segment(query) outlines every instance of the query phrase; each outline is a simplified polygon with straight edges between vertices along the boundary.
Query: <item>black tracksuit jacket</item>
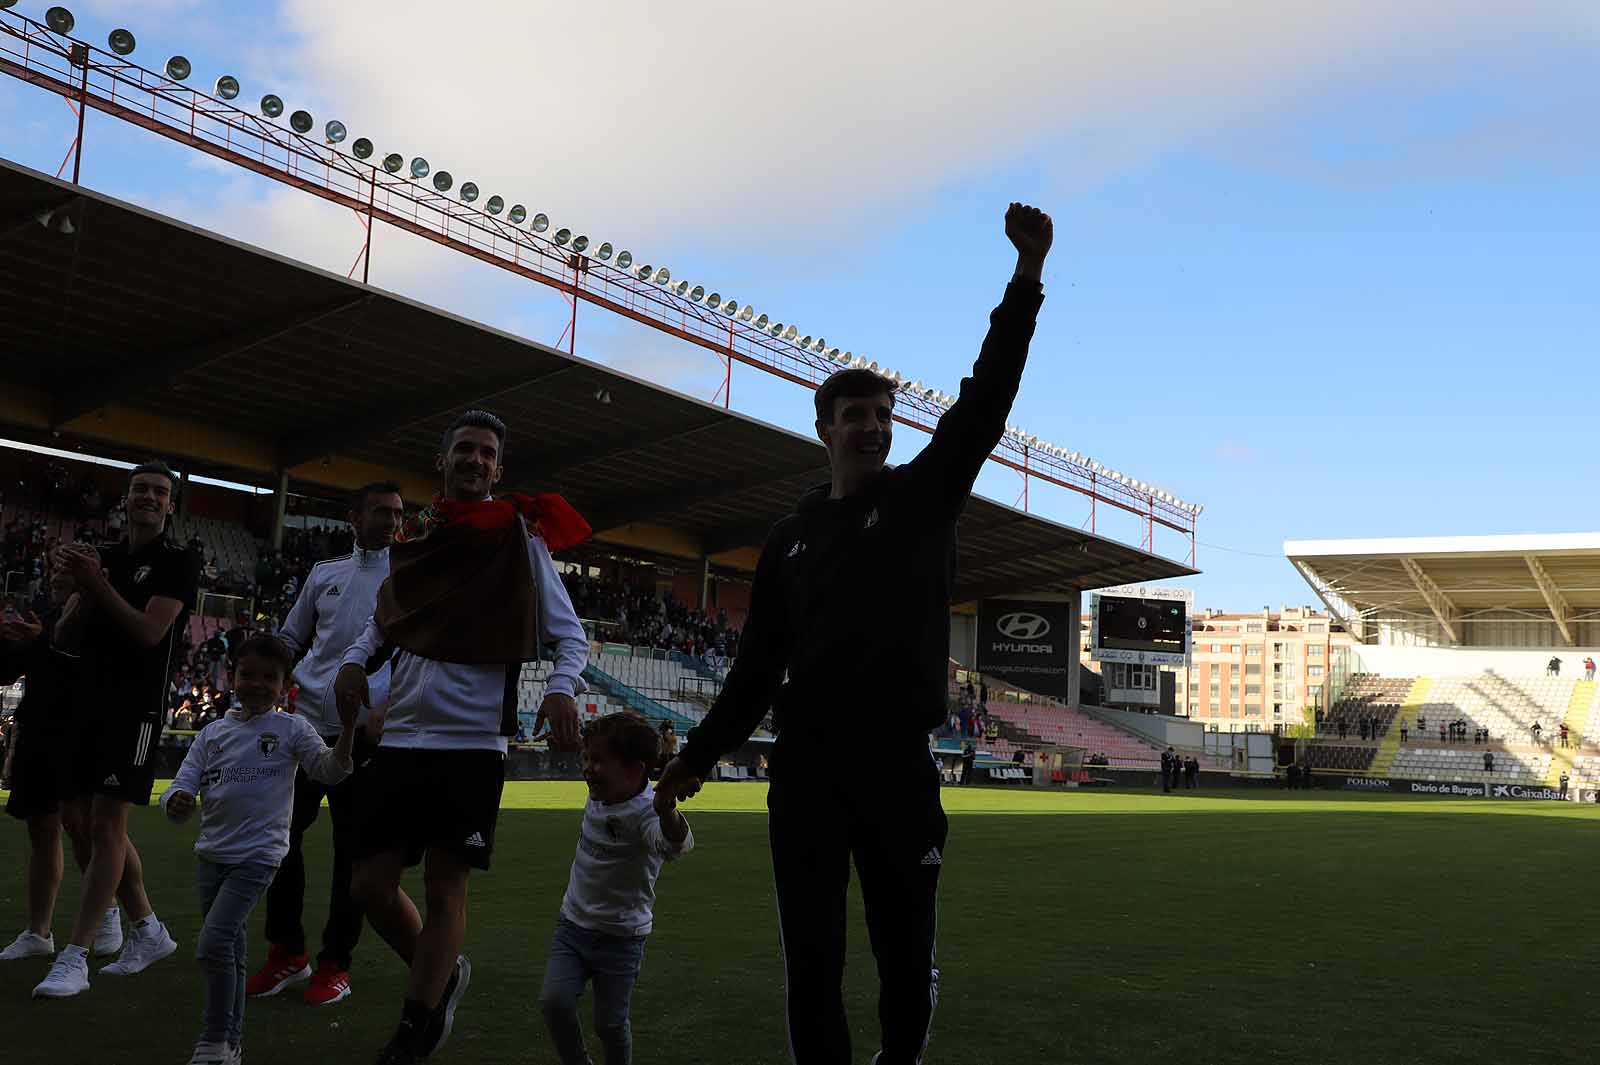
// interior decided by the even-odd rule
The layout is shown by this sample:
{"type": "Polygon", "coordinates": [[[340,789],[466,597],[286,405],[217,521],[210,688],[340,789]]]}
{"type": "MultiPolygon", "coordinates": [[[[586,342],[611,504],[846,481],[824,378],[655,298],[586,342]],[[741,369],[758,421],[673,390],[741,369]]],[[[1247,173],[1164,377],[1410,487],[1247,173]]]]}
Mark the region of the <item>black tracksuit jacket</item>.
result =
{"type": "Polygon", "coordinates": [[[785,742],[836,739],[841,720],[847,721],[852,741],[926,747],[926,733],[945,722],[951,598],[955,574],[956,524],[984,462],[1000,441],[1019,386],[1043,293],[1036,282],[1012,281],[990,319],[990,327],[970,377],[963,380],[958,401],[944,414],[928,446],[911,462],[885,470],[869,489],[845,499],[829,499],[830,485],[815,487],[768,535],[757,566],[750,607],[737,658],[711,711],[689,734],[681,756],[696,775],[705,776],[720,757],[742,744],[772,707],[775,727],[785,742]]]}

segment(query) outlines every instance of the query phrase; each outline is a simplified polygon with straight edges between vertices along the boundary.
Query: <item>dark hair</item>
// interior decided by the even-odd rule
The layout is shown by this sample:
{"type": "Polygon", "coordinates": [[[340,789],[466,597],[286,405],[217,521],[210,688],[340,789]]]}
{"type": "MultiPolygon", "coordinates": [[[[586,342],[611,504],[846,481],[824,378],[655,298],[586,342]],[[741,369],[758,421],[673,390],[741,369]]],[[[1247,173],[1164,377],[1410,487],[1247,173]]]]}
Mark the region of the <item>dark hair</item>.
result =
{"type": "Polygon", "coordinates": [[[440,455],[447,455],[453,445],[456,432],[463,428],[481,428],[491,430],[496,436],[500,451],[499,460],[503,465],[507,433],[506,425],[499,417],[485,410],[473,409],[464,412],[456,417],[443,434],[440,455]]]}
{"type": "Polygon", "coordinates": [[[276,636],[261,634],[247,638],[234,654],[230,666],[230,672],[237,668],[239,662],[247,656],[260,658],[278,667],[281,676],[286,682],[293,667],[293,656],[285,643],[276,636]]]}
{"type": "Polygon", "coordinates": [[[129,483],[131,487],[133,478],[143,474],[150,474],[162,476],[169,480],[171,493],[176,494],[179,482],[176,474],[164,461],[157,459],[151,459],[133,468],[129,473],[129,483]]]}
{"type": "Polygon", "coordinates": [[[391,480],[368,483],[355,490],[351,498],[351,509],[353,513],[359,514],[365,510],[373,494],[402,494],[401,486],[396,482],[391,480]]]}
{"type": "Polygon", "coordinates": [[[859,398],[875,396],[886,392],[892,409],[898,385],[868,369],[845,369],[830,375],[815,392],[814,399],[817,421],[831,425],[834,419],[834,400],[840,397],[859,398]]]}
{"type": "Polygon", "coordinates": [[[599,718],[585,728],[584,737],[586,745],[605,744],[617,755],[626,761],[643,763],[649,766],[654,764],[659,754],[659,736],[647,719],[634,711],[623,711],[599,718]]]}

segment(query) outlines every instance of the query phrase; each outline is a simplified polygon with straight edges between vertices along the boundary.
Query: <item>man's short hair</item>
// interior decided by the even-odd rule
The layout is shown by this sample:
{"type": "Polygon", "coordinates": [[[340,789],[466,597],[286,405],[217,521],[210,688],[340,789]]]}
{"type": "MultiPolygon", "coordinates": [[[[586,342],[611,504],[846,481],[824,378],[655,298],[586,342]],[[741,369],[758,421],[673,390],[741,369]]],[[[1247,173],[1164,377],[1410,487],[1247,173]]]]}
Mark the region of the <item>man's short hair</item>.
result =
{"type": "Polygon", "coordinates": [[[604,744],[622,760],[653,765],[659,756],[660,740],[658,733],[642,715],[632,711],[623,711],[599,718],[584,729],[584,738],[586,745],[604,744]]]}
{"type": "Polygon", "coordinates": [[[134,478],[143,474],[150,474],[162,476],[169,480],[170,490],[175,496],[179,482],[177,474],[163,461],[158,459],[151,459],[133,468],[129,474],[129,481],[130,487],[134,478]]]}
{"type": "Polygon", "coordinates": [[[372,496],[379,494],[402,494],[401,486],[397,482],[391,480],[368,483],[355,490],[351,498],[351,509],[353,513],[360,514],[365,510],[372,496]]]}
{"type": "Polygon", "coordinates": [[[864,398],[886,393],[892,409],[898,386],[892,381],[870,370],[853,368],[839,371],[829,376],[815,392],[814,399],[817,421],[830,425],[834,419],[834,400],[839,397],[864,398]]]}
{"type": "Polygon", "coordinates": [[[441,455],[447,455],[452,448],[456,432],[463,428],[477,428],[488,429],[496,435],[500,453],[497,459],[503,464],[506,445],[507,427],[501,419],[492,413],[482,409],[472,409],[464,412],[456,417],[444,433],[441,444],[441,455]]]}
{"type": "Polygon", "coordinates": [[[234,654],[231,666],[235,668],[242,659],[248,656],[258,657],[277,666],[283,679],[287,681],[294,664],[293,656],[286,644],[275,635],[260,634],[250,637],[244,641],[234,654]]]}

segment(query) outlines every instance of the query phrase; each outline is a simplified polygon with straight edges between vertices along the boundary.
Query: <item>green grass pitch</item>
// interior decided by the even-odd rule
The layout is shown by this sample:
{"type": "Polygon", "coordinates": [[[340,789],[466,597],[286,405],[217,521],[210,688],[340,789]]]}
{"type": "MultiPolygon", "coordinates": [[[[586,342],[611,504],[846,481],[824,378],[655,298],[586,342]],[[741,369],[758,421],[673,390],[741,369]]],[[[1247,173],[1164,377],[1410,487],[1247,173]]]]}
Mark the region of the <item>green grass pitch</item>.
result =
{"type": "MultiPolygon", "coordinates": [[[[1237,1063],[1548,1063],[1593,1061],[1597,931],[1589,909],[1600,870],[1600,810],[1553,803],[1505,804],[1257,794],[1236,798],[946,788],[951,830],[940,900],[941,995],[928,1062],[1237,1063]]],[[[692,856],[666,869],[633,1012],[636,1060],[654,1063],[786,1063],[782,992],[762,785],[719,784],[686,806],[699,844],[692,856]]],[[[578,831],[581,784],[508,783],[492,873],[474,876],[467,947],[475,977],[440,1063],[554,1062],[537,1007],[544,957],[578,831]]],[[[186,1062],[198,1022],[200,985],[192,956],[198,916],[193,889],[192,826],[172,827],[155,809],[138,811],[133,824],[157,910],[180,942],[180,953],[133,979],[91,976],[92,991],[72,1001],[30,1002],[28,992],[48,966],[39,960],[0,964],[0,1058],[8,1065],[73,1062],[127,1065],[186,1062]]],[[[368,1063],[396,1022],[403,971],[369,928],[357,953],[350,1000],[316,1011],[291,994],[249,1004],[245,1040],[247,1061],[368,1063]]],[[[853,891],[846,993],[860,1063],[876,1049],[875,980],[858,898],[853,891]]],[[[23,826],[13,822],[0,840],[0,927],[8,936],[22,924],[23,826]]],[[[327,847],[325,816],[311,835],[307,927],[320,931],[327,847]]],[[[63,938],[77,900],[78,876],[69,866],[54,929],[63,938]]],[[[259,907],[251,928],[252,968],[264,955],[259,907]]]]}

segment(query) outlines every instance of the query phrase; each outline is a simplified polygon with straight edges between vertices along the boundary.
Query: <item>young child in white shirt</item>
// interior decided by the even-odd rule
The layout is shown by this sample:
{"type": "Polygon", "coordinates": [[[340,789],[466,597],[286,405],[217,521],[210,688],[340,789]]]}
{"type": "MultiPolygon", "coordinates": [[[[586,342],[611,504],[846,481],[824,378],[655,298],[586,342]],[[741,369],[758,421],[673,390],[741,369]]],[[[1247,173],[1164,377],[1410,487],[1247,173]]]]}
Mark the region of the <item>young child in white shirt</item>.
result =
{"type": "Polygon", "coordinates": [[[203,1026],[189,1065],[237,1065],[240,1061],[246,982],[246,923],[288,849],[296,768],[324,784],[336,784],[350,774],[355,713],[341,711],[342,733],[331,749],[307,720],[275,710],[293,664],[289,649],[275,637],[262,635],[247,640],[237,652],[232,678],[238,705],[200,731],[161,802],[173,822],[187,821],[200,798],[201,830],[194,849],[199,859],[197,879],[204,921],[196,951],[205,979],[203,1026]]]}
{"type": "Polygon", "coordinates": [[[647,773],[658,757],[659,735],[641,715],[626,711],[598,719],[584,731],[584,775],[589,791],[576,853],[550,949],[540,1003],[562,1065],[590,1065],[576,1008],[586,982],[594,981],[594,1027],[603,1047],[606,1065],[631,1065],[630,999],[641,964],[646,938],[652,930],[655,884],[664,861],[675,859],[694,847],[691,829],[674,802],[658,816],[647,773]]]}

